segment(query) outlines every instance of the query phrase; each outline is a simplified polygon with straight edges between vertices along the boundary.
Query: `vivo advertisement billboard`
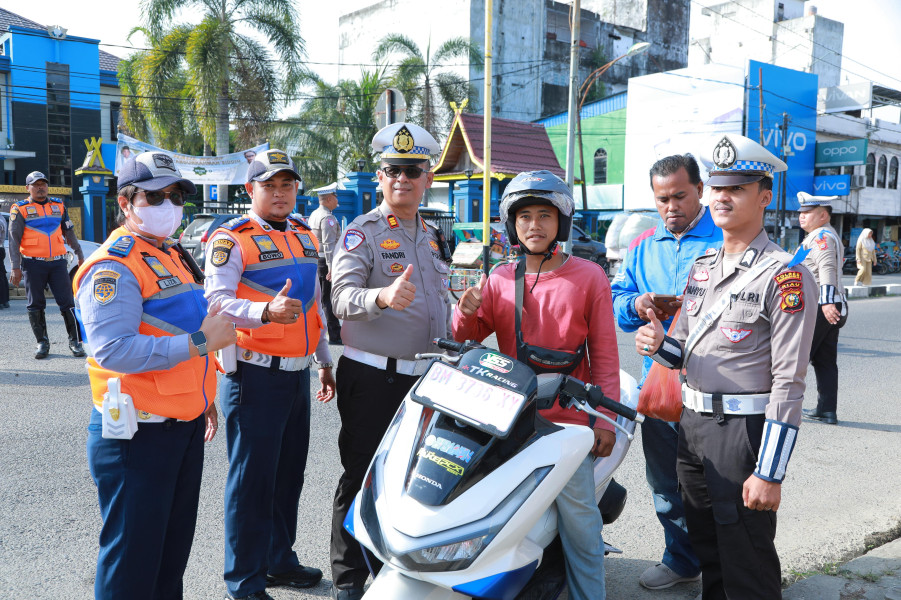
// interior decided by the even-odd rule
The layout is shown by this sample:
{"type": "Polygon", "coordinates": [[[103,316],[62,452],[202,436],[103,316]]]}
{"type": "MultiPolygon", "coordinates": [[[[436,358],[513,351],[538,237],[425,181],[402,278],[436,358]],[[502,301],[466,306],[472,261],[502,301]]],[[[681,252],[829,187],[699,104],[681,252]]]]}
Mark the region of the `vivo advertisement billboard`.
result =
{"type": "Polygon", "coordinates": [[[815,167],[824,167],[850,165],[862,165],[866,163],[868,140],[864,138],[858,139],[830,142],[822,142],[816,144],[816,152],[815,167]]]}
{"type": "Polygon", "coordinates": [[[850,192],[850,184],[851,174],[841,175],[820,176],[814,177],[814,195],[819,196],[831,196],[835,195],[842,196],[847,196],[850,192]]]}
{"type": "MultiPolygon", "coordinates": [[[[747,125],[747,137],[756,140],[762,139],[765,147],[776,156],[781,156],[783,141],[790,153],[785,160],[788,166],[785,210],[796,211],[798,207],[797,194],[800,190],[811,194],[814,188],[815,141],[818,76],[751,60],[749,66],[749,78],[747,125]],[[781,129],[784,113],[789,115],[789,124],[784,141],[781,129]],[[761,125],[760,90],[761,75],[763,100],[762,121],[761,125]]],[[[773,200],[767,208],[776,210],[781,182],[778,173],[774,183],[773,200]]]]}

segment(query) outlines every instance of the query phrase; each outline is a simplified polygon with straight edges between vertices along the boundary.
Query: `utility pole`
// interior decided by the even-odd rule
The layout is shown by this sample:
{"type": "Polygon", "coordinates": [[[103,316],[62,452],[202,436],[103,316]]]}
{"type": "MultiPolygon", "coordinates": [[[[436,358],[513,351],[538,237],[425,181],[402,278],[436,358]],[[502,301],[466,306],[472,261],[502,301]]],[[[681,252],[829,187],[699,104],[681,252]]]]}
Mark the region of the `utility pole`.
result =
{"type": "MultiPolygon", "coordinates": [[[[784,224],[786,209],[786,187],[788,170],[782,172],[777,214],[777,228],[779,244],[784,249],[786,242],[786,233],[784,224]]],[[[783,113],[783,122],[781,126],[780,144],[781,146],[781,160],[787,164],[787,159],[792,154],[788,137],[788,127],[790,120],[788,113],[783,113]]]]}
{"type": "MultiPolygon", "coordinates": [[[[578,103],[577,98],[579,91],[579,66],[580,30],[581,13],[580,0],[573,0],[572,8],[571,31],[569,97],[566,161],[565,181],[572,191],[574,184],[574,154],[576,121],[578,117],[578,103]]],[[[572,245],[570,238],[563,243],[563,251],[569,253],[572,245]]]]}

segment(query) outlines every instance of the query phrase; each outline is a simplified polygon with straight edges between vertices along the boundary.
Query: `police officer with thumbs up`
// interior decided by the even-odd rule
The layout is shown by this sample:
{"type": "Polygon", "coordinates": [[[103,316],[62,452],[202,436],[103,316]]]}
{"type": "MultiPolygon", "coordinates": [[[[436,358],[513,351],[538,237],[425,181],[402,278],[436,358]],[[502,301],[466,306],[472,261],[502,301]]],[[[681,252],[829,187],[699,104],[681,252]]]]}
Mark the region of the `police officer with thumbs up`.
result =
{"type": "Polygon", "coordinates": [[[258,153],[248,168],[246,189],[253,202],[249,214],[229,221],[215,232],[207,246],[205,287],[207,299],[221,303],[222,311],[237,323],[237,369],[225,378],[220,396],[226,426],[229,466],[225,496],[225,579],[229,598],[267,599],[266,586],[311,587],[320,582],[322,571],[301,565],[293,548],[297,531],[298,504],[304,481],[310,429],[310,395],[309,366],[315,357],[322,388],[316,399],[327,403],[334,395],[334,381],[327,337],[323,333],[323,316],[317,270],[319,244],[307,223],[293,212],[300,177],[290,157],[282,151],[273,149],[258,153]]]}
{"type": "MultiPolygon", "coordinates": [[[[333,597],[345,600],[360,598],[369,572],[358,542],[343,528],[343,521],[356,493],[360,490],[367,467],[400,402],[427,366],[427,361],[415,361],[415,353],[439,351],[431,342],[432,338],[448,336],[451,310],[447,292],[449,272],[436,231],[427,225],[417,211],[426,189],[432,185],[429,157],[440,149],[433,137],[421,127],[407,123],[396,123],[380,130],[373,138],[372,147],[382,155],[378,176],[385,199],[380,206],[352,222],[341,237],[332,267],[332,298],[335,315],[344,321],[341,335],[346,347],[337,367],[338,407],[342,422],[338,443],[343,470],[334,499],[331,550],[333,597]]],[[[369,561],[376,570],[381,564],[370,554],[369,561]]]]}

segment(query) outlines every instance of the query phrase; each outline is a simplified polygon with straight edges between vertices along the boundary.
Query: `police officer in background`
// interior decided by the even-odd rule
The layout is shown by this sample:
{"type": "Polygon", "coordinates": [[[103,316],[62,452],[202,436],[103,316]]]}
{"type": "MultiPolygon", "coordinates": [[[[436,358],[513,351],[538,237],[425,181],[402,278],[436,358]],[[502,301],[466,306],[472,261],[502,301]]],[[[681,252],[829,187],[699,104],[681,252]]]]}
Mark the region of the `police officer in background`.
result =
{"type": "MultiPolygon", "coordinates": [[[[369,572],[360,545],[342,526],[355,494],[360,490],[369,462],[404,396],[424,371],[428,361],[415,359],[416,353],[441,351],[430,341],[436,337],[449,337],[451,311],[447,292],[449,273],[436,230],[426,225],[417,208],[433,180],[428,157],[441,149],[427,130],[411,123],[395,123],[378,131],[371,145],[382,157],[377,175],[385,198],[379,207],[357,218],[346,228],[339,244],[332,270],[334,313],[344,321],[342,331],[345,348],[337,369],[338,407],[342,423],[338,443],[343,470],[334,498],[331,546],[333,598],[349,600],[361,598],[369,572]]],[[[381,565],[370,553],[368,562],[377,570],[381,565]]]]}
{"type": "Polygon", "coordinates": [[[637,351],[668,367],[682,370],[684,408],[680,424],[677,463],[689,536],[702,568],[703,600],[731,598],[770,600],[781,597],[781,570],[774,543],[782,483],[800,424],[806,374],[817,308],[815,280],[806,267],[767,238],[763,225],[763,213],[772,199],[773,173],[786,170],[786,165],[756,142],[736,134],[721,135],[709,161],[710,208],[715,224],[723,230],[723,246],[716,255],[699,257],[688,275],[692,285],[686,288],[680,317],[672,338],[667,335],[652,308],[646,311],[650,324],[640,327],[636,335],[637,351]]]}
{"type": "Polygon", "coordinates": [[[272,149],[258,153],[248,168],[246,190],[252,200],[252,211],[217,228],[207,246],[205,289],[208,302],[220,304],[221,311],[237,324],[237,365],[224,365],[229,374],[224,378],[220,397],[226,428],[229,466],[225,494],[225,573],[228,598],[269,599],[265,586],[313,587],[322,579],[321,570],[301,565],[293,548],[296,537],[299,499],[303,488],[310,433],[310,364],[315,355],[322,387],[316,398],[325,403],[333,398],[335,386],[328,344],[322,333],[321,296],[317,278],[318,242],[305,222],[293,213],[300,177],[286,152],[272,149]]]}
{"type": "Polygon", "coordinates": [[[64,320],[69,340],[69,348],[73,355],[78,357],[85,356],[79,337],[78,328],[74,314],[74,300],[67,267],[64,239],[77,255],[79,266],[84,262],[84,256],[63,202],[48,197],[49,181],[43,173],[36,171],[26,176],[26,188],[30,197],[13,205],[10,212],[9,243],[12,272],[10,280],[14,287],[24,278],[28,304],[27,308],[31,327],[38,344],[34,357],[38,359],[47,358],[50,348],[45,315],[46,299],[43,291],[48,284],[64,320]]]}
{"type": "Polygon", "coordinates": [[[837,347],[839,332],[847,320],[848,309],[842,278],[844,250],[838,234],[830,224],[832,210],[831,203],[836,197],[812,196],[803,192],[798,192],[800,226],[807,234],[798,250],[798,255],[807,254],[803,261],[813,274],[819,287],[818,309],[811,351],[810,360],[816,375],[818,396],[816,409],[803,409],[803,416],[829,424],[836,424],[837,392],[838,384],[837,347]]]}
{"type": "Polygon", "coordinates": [[[118,179],[119,226],[78,271],[72,286],[77,290],[77,306],[90,351],[87,365],[94,405],[88,429],[87,454],[91,475],[96,484],[102,520],[94,597],[113,600],[130,599],[182,598],[183,578],[195,530],[204,456],[204,440],[210,441],[216,433],[216,366],[208,354],[235,342],[234,323],[208,309],[200,286],[169,237],[180,224],[186,193],[195,193],[195,185],[181,176],[170,156],[159,151],[141,153],[123,166],[118,179]],[[113,401],[122,394],[130,396],[133,406],[120,406],[113,401]],[[131,412],[136,431],[125,429],[131,412]]]}
{"type": "Polygon", "coordinates": [[[336,182],[311,191],[318,193],[319,206],[310,215],[309,224],[320,243],[318,266],[318,274],[323,296],[323,306],[327,321],[327,328],[330,343],[341,344],[341,323],[334,315],[331,298],[332,282],[331,268],[340,232],[340,226],[337,219],[332,212],[338,205],[337,190],[345,188],[340,182],[336,182]]]}

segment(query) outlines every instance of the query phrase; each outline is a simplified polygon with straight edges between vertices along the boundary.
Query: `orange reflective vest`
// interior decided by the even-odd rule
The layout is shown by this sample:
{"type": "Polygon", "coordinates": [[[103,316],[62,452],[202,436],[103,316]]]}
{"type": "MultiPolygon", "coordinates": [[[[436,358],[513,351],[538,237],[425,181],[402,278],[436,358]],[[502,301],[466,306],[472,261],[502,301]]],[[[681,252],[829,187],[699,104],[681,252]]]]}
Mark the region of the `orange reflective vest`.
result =
{"type": "MultiPolygon", "coordinates": [[[[77,271],[72,285],[76,293],[86,272],[98,261],[112,260],[125,265],[137,279],[141,289],[143,315],[138,330],[139,334],[159,337],[180,335],[198,331],[207,311],[202,285],[196,283],[175,249],[163,250],[121,227],[114,231],[108,239],[77,271]]],[[[122,374],[101,367],[92,356],[87,359],[88,369],[94,404],[101,408],[104,394],[108,391],[107,379],[115,377],[120,378],[122,392],[132,396],[136,409],[162,417],[191,420],[203,413],[216,396],[216,366],[211,356],[190,358],[167,370],[122,374]]],[[[103,288],[96,288],[93,295],[103,294],[103,288]]]]}
{"type": "Polygon", "coordinates": [[[302,220],[290,216],[289,221],[296,229],[283,232],[264,228],[252,218],[242,217],[228,222],[220,228],[240,246],[244,268],[236,292],[236,298],[262,302],[270,302],[284,286],[288,278],[292,283],[288,296],[303,302],[303,312],[294,324],[267,323],[257,328],[237,328],[237,345],[242,348],[275,356],[292,357],[307,356],[315,351],[323,328],[315,298],[319,243],[309,228],[302,220]]]}
{"type": "Polygon", "coordinates": [[[36,203],[29,198],[18,202],[11,207],[11,218],[22,218],[25,224],[19,250],[23,257],[46,258],[64,256],[66,252],[62,230],[62,220],[66,209],[63,203],[49,198],[44,204],[36,203]]]}

